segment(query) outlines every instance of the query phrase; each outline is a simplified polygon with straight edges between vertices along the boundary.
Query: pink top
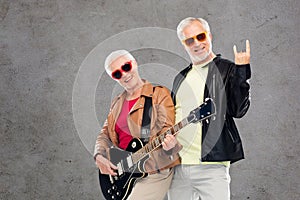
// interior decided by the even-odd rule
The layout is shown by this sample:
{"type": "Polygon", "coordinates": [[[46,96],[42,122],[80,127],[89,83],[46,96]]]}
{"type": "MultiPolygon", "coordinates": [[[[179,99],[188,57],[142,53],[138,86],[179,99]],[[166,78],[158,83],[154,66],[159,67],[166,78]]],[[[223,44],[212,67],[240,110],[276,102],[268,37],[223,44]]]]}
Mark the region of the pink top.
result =
{"type": "Polygon", "coordinates": [[[125,99],[123,103],[122,109],[119,116],[115,126],[115,130],[119,137],[119,146],[120,148],[125,150],[132,139],[133,138],[128,127],[127,121],[127,117],[129,113],[129,112],[138,99],[137,97],[136,99],[130,100],[129,101],[125,99]]]}

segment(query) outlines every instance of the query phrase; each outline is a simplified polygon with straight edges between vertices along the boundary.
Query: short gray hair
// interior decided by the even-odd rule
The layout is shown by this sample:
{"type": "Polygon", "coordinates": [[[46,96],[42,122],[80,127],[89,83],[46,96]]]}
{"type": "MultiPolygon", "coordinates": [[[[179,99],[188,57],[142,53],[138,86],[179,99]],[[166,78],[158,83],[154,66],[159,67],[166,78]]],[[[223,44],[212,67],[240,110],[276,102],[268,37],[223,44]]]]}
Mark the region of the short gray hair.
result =
{"type": "Polygon", "coordinates": [[[180,40],[184,40],[185,38],[183,34],[183,29],[192,23],[192,22],[197,21],[201,23],[204,28],[207,32],[208,33],[210,33],[210,28],[208,22],[202,18],[199,18],[189,17],[184,19],[178,24],[177,29],[177,35],[180,40]]]}
{"type": "Polygon", "coordinates": [[[118,50],[114,51],[107,56],[105,60],[104,67],[105,65],[105,70],[108,71],[109,67],[113,61],[114,61],[118,58],[122,56],[125,56],[133,60],[135,60],[133,56],[126,50],[118,50]]]}

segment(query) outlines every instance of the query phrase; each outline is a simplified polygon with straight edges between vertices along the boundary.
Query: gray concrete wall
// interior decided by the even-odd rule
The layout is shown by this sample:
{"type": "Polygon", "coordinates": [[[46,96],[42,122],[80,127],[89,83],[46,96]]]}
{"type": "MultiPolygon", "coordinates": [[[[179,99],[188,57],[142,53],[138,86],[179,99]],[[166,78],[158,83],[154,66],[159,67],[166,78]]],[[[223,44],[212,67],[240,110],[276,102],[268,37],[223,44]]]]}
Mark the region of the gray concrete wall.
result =
{"type": "MultiPolygon", "coordinates": [[[[300,85],[299,74],[300,70],[299,59],[299,17],[300,1],[294,0],[238,0],[220,1],[174,0],[170,1],[130,0],[103,0],[99,1],[87,0],[0,0],[0,118],[1,148],[0,171],[0,199],[101,199],[96,170],[92,156],[93,143],[99,129],[107,114],[110,100],[119,89],[103,72],[103,59],[110,47],[108,43],[103,43],[107,38],[116,47],[123,48],[128,46],[127,41],[110,38],[119,33],[137,28],[148,27],[157,27],[174,30],[181,19],[190,16],[204,17],[210,22],[214,39],[214,51],[229,59],[233,58],[232,45],[237,44],[239,49],[243,48],[245,38],[251,41],[252,65],[251,93],[252,103],[250,110],[244,118],[237,121],[245,147],[246,159],[231,166],[232,188],[232,200],[250,199],[277,200],[289,200],[300,199],[299,160],[300,149],[299,138],[299,101],[300,85]],[[79,79],[80,70],[92,65],[94,70],[100,67],[98,77],[89,83],[89,76],[79,79]],[[75,83],[91,84],[93,94],[85,98],[90,104],[75,106],[85,100],[84,91],[89,91],[75,83]],[[90,128],[96,124],[91,120],[83,124],[85,116],[91,116],[83,111],[94,108],[97,127],[90,128]],[[88,56],[95,56],[97,52],[100,57],[88,64],[84,62],[88,56]]],[[[137,35],[133,53],[144,67],[140,70],[142,75],[156,82],[170,86],[170,82],[177,71],[187,64],[186,56],[174,33],[169,34],[169,40],[165,41],[167,33],[153,35],[150,30],[149,35],[137,35]],[[148,70],[150,65],[158,70],[148,70]],[[162,43],[167,48],[158,48],[162,43]],[[156,37],[166,42],[156,41],[156,37]],[[151,41],[156,44],[151,47],[151,41]],[[171,52],[168,48],[176,50],[171,52]]]]}

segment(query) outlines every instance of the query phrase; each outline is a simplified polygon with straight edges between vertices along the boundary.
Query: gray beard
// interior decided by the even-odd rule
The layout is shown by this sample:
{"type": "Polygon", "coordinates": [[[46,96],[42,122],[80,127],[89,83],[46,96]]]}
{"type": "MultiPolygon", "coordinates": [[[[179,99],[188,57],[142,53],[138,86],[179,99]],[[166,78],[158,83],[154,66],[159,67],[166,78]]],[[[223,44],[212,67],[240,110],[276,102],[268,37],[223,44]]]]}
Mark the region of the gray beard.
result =
{"type": "Polygon", "coordinates": [[[190,53],[191,52],[187,50],[188,53],[193,64],[197,63],[202,62],[212,53],[212,43],[210,40],[210,48],[208,52],[201,56],[195,56],[190,53]]]}
{"type": "Polygon", "coordinates": [[[210,52],[205,53],[203,56],[196,56],[189,54],[189,55],[191,59],[194,64],[197,63],[204,61],[208,56],[209,56],[210,52]]]}

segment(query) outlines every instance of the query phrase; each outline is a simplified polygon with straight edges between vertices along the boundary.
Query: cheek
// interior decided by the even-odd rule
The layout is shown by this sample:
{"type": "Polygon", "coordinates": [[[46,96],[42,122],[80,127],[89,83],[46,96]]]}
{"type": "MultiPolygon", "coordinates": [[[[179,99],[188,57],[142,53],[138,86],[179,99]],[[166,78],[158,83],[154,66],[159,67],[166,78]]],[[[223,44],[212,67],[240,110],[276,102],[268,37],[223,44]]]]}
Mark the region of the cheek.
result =
{"type": "Polygon", "coordinates": [[[211,46],[212,44],[212,42],[210,38],[209,37],[206,43],[207,45],[211,46]]]}
{"type": "Polygon", "coordinates": [[[191,52],[193,52],[192,48],[190,47],[185,46],[186,51],[191,52]]]}
{"type": "Polygon", "coordinates": [[[137,71],[137,67],[138,69],[137,65],[133,65],[131,71],[137,71]]]}
{"type": "Polygon", "coordinates": [[[137,67],[133,67],[131,71],[129,73],[133,75],[137,75],[138,73],[137,67]]]}

